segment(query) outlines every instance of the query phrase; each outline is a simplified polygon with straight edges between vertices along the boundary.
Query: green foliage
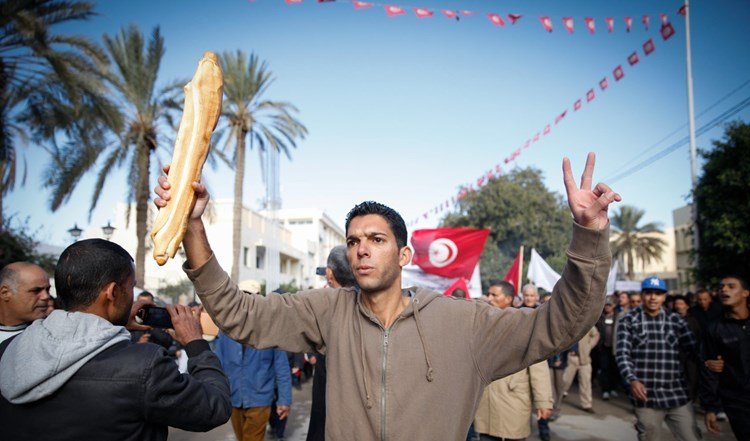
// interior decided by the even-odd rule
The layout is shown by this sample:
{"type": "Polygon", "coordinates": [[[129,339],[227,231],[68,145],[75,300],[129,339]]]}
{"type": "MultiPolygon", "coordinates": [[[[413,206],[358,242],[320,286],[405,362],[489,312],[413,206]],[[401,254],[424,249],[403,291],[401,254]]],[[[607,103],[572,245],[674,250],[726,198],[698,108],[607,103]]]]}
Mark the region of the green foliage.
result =
{"type": "Polygon", "coordinates": [[[47,254],[40,254],[35,251],[38,241],[36,241],[32,234],[29,234],[28,219],[19,225],[14,226],[13,217],[11,216],[4,221],[4,227],[0,232],[0,268],[10,263],[18,261],[24,261],[34,263],[45,269],[49,274],[53,274],[57,260],[54,256],[47,254]]]}
{"type": "Polygon", "coordinates": [[[660,259],[666,245],[666,241],[652,234],[657,233],[663,233],[658,223],[650,223],[640,226],[638,225],[645,213],[642,209],[627,205],[623,205],[618,212],[612,214],[611,219],[612,234],[611,243],[613,258],[626,258],[628,279],[633,280],[634,276],[634,263],[637,258],[645,265],[651,261],[660,259]]]}
{"type": "Polygon", "coordinates": [[[154,293],[159,295],[159,296],[171,298],[174,304],[178,304],[179,296],[184,294],[192,299],[194,287],[192,283],[189,279],[184,279],[177,283],[164,286],[154,293]]]}
{"type": "Polygon", "coordinates": [[[700,151],[701,155],[706,161],[694,195],[698,208],[699,249],[696,274],[697,281],[707,286],[717,282],[724,274],[739,273],[747,278],[750,264],[750,124],[738,121],[728,125],[723,139],[713,143],[714,148],[700,151]]]}
{"type": "Polygon", "coordinates": [[[549,190],[544,185],[542,172],[536,168],[514,169],[507,174],[494,179],[477,191],[473,191],[460,201],[458,212],[450,214],[443,219],[443,226],[458,227],[490,228],[490,232],[480,263],[483,289],[486,289],[490,280],[503,278],[522,244],[525,248],[525,254],[529,255],[531,248],[535,248],[556,271],[561,272],[566,259],[565,254],[572,232],[570,213],[566,203],[560,195],[549,190]]]}

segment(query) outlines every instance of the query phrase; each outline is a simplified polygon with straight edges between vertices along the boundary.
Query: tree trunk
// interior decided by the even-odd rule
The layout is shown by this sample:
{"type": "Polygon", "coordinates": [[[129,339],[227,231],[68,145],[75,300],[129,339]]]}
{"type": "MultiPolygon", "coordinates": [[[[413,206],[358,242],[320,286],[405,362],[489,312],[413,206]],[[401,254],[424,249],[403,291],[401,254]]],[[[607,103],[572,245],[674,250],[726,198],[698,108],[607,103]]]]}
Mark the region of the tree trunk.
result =
{"type": "Polygon", "coordinates": [[[244,130],[238,130],[236,144],[236,154],[234,190],[233,218],[232,249],[233,255],[231,277],[235,282],[239,283],[241,244],[243,197],[243,189],[245,165],[245,138],[248,132],[244,130]]]}
{"type": "Polygon", "coordinates": [[[148,231],[147,219],[148,215],[149,193],[150,150],[149,145],[145,144],[138,146],[136,162],[138,166],[138,179],[136,191],[136,225],[137,247],[135,259],[136,275],[136,282],[138,286],[145,287],[145,253],[146,255],[145,242],[148,231]]]}
{"type": "Polygon", "coordinates": [[[634,277],[634,266],[633,253],[632,249],[628,251],[627,255],[628,259],[628,269],[627,271],[628,279],[632,281],[634,277]]]}

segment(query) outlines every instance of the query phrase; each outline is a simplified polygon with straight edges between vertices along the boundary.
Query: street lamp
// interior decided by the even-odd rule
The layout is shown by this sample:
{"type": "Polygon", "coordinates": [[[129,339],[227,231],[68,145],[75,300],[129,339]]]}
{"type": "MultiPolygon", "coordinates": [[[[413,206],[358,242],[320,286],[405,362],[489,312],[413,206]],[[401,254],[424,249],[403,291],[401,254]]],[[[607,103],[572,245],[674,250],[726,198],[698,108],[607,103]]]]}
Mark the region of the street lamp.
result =
{"type": "Polygon", "coordinates": [[[77,227],[77,223],[75,223],[73,228],[69,229],[68,232],[73,238],[73,241],[76,242],[81,235],[82,234],[82,230],[81,229],[77,227]]]}
{"type": "Polygon", "coordinates": [[[101,227],[102,231],[105,238],[108,242],[110,240],[116,228],[112,226],[111,225],[109,220],[107,224],[108,225],[101,227]]]}

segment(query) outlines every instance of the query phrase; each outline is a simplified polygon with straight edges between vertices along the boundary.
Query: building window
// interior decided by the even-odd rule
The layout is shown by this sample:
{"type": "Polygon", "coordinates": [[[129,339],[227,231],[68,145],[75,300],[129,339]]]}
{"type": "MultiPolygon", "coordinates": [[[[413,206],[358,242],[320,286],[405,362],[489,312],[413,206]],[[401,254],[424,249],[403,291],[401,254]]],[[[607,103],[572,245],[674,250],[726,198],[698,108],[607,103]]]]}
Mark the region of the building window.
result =
{"type": "Polygon", "coordinates": [[[249,267],[249,248],[247,247],[243,247],[243,264],[245,267],[249,267]]]}
{"type": "Polygon", "coordinates": [[[256,246],[256,268],[259,269],[265,269],[266,248],[265,246],[256,246]]]}

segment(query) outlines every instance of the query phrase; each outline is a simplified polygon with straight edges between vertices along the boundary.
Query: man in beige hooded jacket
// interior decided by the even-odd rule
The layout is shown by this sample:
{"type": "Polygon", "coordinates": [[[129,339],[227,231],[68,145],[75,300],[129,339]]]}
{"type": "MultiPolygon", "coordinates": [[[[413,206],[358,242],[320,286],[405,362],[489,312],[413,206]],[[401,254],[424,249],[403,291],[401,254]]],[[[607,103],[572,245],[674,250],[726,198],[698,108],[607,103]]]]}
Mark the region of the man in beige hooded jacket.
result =
{"type": "MultiPolygon", "coordinates": [[[[187,258],[184,267],[205,307],[220,328],[232,338],[258,348],[277,347],[294,352],[319,352],[327,355],[328,370],[326,439],[336,440],[464,440],[484,388],[488,383],[520,370],[572,345],[594,324],[601,310],[611,259],[609,247],[607,206],[621,197],[602,183],[592,187],[594,155],[589,154],[579,189],[566,157],[562,163],[568,201],[574,218],[573,237],[567,253],[568,262],[549,302],[537,310],[502,310],[483,303],[450,298],[422,288],[401,289],[401,268],[411,260],[411,250],[406,244],[406,226],[399,213],[381,204],[366,201],[349,212],[346,224],[348,259],[360,289],[318,289],[290,295],[261,297],[242,294],[219,265],[210,247],[201,218],[209,196],[200,183],[191,183],[198,198],[189,219],[183,243],[187,258]]],[[[155,205],[165,207],[170,197],[168,179],[160,176],[155,205]]]]}

